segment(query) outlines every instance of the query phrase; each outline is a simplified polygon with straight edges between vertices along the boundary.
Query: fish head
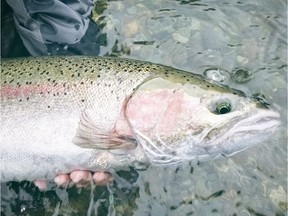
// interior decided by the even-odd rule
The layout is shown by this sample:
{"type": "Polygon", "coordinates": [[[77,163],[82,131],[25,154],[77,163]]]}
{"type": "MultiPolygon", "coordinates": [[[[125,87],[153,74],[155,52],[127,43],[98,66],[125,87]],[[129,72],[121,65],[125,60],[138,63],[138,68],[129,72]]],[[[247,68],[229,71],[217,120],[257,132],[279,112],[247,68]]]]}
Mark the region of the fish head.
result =
{"type": "Polygon", "coordinates": [[[264,99],[258,96],[252,97],[247,97],[244,93],[221,86],[210,83],[200,77],[192,76],[188,79],[186,74],[185,78],[157,77],[143,83],[133,94],[128,101],[125,110],[125,117],[129,123],[131,129],[138,142],[145,151],[152,163],[159,164],[165,164],[178,163],[184,160],[203,160],[221,155],[232,155],[249,147],[259,142],[274,132],[280,125],[280,118],[279,113],[271,109],[264,99]]]}

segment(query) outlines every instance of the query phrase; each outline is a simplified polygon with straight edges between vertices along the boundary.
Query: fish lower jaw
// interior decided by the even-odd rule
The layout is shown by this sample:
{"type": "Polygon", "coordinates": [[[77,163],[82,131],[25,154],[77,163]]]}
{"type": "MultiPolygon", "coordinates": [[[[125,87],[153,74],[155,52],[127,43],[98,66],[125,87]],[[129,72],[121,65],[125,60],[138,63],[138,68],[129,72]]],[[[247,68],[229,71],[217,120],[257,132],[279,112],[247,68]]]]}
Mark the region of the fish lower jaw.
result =
{"type": "Polygon", "coordinates": [[[240,133],[244,132],[251,133],[260,133],[258,134],[265,132],[269,130],[274,131],[274,129],[280,126],[279,114],[274,112],[270,112],[266,114],[268,115],[264,115],[261,113],[249,117],[237,123],[230,129],[228,133],[240,133]]]}
{"type": "Polygon", "coordinates": [[[215,128],[210,131],[206,135],[203,140],[205,140],[207,146],[214,145],[218,145],[222,146],[224,142],[225,143],[229,143],[233,142],[237,143],[239,139],[240,140],[250,142],[253,137],[267,136],[275,132],[279,128],[280,124],[279,114],[275,112],[271,111],[267,112],[266,110],[265,116],[262,112],[245,118],[239,121],[239,118],[237,118],[233,121],[232,119],[229,125],[222,125],[221,128],[215,128]]]}
{"type": "Polygon", "coordinates": [[[239,143],[243,143],[239,145],[242,146],[239,150],[241,151],[248,147],[261,142],[263,141],[275,132],[276,132],[277,128],[280,126],[279,115],[273,115],[275,116],[271,116],[263,118],[255,118],[253,122],[250,122],[250,125],[246,120],[245,122],[237,125],[237,127],[233,127],[227,134],[226,139],[230,139],[229,142],[239,143]]]}

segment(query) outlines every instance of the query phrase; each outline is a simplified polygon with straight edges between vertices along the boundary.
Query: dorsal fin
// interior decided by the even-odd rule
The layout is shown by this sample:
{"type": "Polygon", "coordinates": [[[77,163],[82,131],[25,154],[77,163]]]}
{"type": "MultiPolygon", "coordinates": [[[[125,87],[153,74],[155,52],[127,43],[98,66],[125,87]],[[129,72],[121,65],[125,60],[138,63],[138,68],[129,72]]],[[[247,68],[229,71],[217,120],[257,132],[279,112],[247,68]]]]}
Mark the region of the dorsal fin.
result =
{"type": "Polygon", "coordinates": [[[107,131],[96,126],[89,115],[87,111],[88,110],[84,110],[80,118],[79,126],[76,132],[76,134],[73,140],[73,143],[81,147],[86,148],[102,149],[106,150],[117,149],[133,149],[137,147],[137,142],[135,138],[131,135],[126,135],[118,134],[114,127],[113,127],[107,131]]]}

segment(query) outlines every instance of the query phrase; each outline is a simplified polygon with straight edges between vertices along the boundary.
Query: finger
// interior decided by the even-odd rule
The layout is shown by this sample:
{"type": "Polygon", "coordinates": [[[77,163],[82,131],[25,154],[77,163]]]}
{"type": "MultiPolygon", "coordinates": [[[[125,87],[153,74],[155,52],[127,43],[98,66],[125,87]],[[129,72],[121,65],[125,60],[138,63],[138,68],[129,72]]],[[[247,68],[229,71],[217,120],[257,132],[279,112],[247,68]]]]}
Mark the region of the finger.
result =
{"type": "Polygon", "coordinates": [[[54,181],[58,187],[67,187],[69,183],[71,180],[69,174],[59,174],[61,175],[57,175],[54,179],[54,181]]]}
{"type": "Polygon", "coordinates": [[[94,182],[96,185],[100,185],[102,186],[110,184],[112,182],[112,178],[111,174],[104,172],[96,172],[92,175],[94,176],[92,177],[94,182]]]}
{"type": "Polygon", "coordinates": [[[91,179],[91,173],[88,171],[74,171],[70,173],[70,177],[73,182],[75,183],[79,183],[83,181],[90,181],[91,179]]]}
{"type": "Polygon", "coordinates": [[[45,190],[47,187],[47,181],[43,180],[34,180],[34,184],[38,187],[39,190],[45,190]]]}

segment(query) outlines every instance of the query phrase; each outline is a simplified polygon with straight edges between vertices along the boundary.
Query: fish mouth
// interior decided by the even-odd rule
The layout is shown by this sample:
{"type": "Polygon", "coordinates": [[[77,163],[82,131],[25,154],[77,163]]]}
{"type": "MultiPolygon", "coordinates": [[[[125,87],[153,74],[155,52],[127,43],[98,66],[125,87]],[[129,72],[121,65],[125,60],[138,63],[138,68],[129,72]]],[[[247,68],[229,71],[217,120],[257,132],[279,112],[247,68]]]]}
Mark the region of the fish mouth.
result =
{"type": "Polygon", "coordinates": [[[207,134],[204,139],[206,139],[210,143],[222,143],[230,139],[234,139],[236,136],[240,139],[243,139],[248,136],[250,137],[255,136],[268,135],[275,131],[280,125],[280,114],[276,112],[272,111],[267,111],[263,112],[260,112],[254,115],[251,115],[245,118],[241,117],[237,117],[231,120],[229,124],[224,124],[219,128],[215,128],[211,130],[207,134]],[[214,140],[210,137],[214,135],[217,134],[214,140]]]}
{"type": "Polygon", "coordinates": [[[244,119],[233,125],[233,126],[230,131],[232,132],[230,133],[236,133],[248,131],[251,132],[264,131],[272,129],[279,126],[280,124],[279,117],[281,116],[277,113],[272,111],[269,111],[269,112],[263,115],[263,113],[259,113],[255,115],[251,115],[250,117],[244,119]]]}

